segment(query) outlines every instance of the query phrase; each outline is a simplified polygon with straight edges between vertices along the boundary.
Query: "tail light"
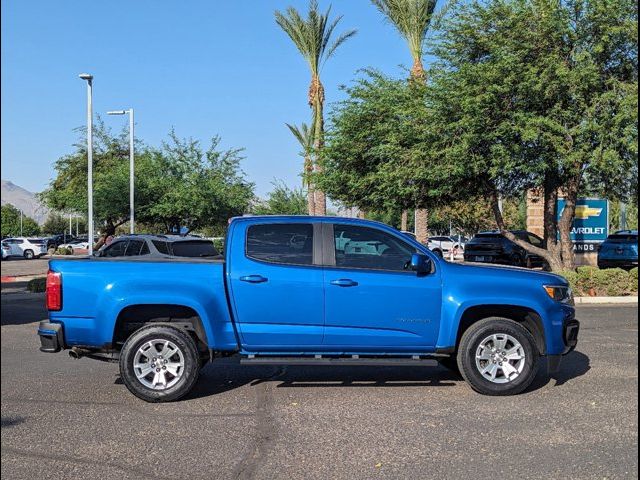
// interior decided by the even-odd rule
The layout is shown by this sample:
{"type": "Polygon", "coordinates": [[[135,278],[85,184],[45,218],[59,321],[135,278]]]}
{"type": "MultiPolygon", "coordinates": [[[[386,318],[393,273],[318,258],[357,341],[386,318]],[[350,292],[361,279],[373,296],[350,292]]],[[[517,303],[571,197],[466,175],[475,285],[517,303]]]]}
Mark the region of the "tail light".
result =
{"type": "Polygon", "coordinates": [[[48,311],[58,311],[62,310],[62,279],[60,273],[49,270],[47,274],[46,287],[46,306],[48,311]]]}

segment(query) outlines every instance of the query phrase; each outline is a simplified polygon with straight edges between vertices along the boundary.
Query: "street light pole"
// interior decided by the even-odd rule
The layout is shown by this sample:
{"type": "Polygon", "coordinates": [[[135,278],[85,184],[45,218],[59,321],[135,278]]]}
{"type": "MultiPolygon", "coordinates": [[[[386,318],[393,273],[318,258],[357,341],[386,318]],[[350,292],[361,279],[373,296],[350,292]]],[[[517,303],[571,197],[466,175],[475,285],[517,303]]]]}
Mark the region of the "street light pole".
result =
{"type": "Polygon", "coordinates": [[[92,118],[92,84],[93,76],[89,74],[84,73],[79,75],[80,78],[87,81],[87,145],[88,167],[88,238],[89,256],[93,255],[94,226],[93,219],[93,156],[92,127],[93,123],[92,118]]]}
{"type": "Polygon", "coordinates": [[[134,214],[135,180],[134,169],[135,162],[134,159],[134,109],[131,108],[127,110],[109,111],[107,115],[122,115],[129,114],[129,133],[130,179],[130,233],[134,235],[134,214]]]}

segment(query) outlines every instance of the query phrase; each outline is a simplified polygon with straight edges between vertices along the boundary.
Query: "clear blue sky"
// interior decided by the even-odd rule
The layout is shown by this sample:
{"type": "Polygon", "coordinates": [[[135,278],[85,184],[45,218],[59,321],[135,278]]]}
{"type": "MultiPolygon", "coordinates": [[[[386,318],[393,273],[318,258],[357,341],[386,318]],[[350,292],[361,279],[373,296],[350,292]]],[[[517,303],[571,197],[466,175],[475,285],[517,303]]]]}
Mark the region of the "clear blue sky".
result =
{"type": "MultiPolygon", "coordinates": [[[[162,1],[140,0],[96,1],[2,0],[1,145],[2,177],[35,192],[43,190],[53,176],[52,162],[71,150],[77,135],[72,129],[85,124],[86,86],[76,75],[84,71],[94,74],[94,112],[104,114],[107,110],[134,107],[136,111],[136,136],[151,145],[158,145],[173,126],[181,137],[191,136],[206,143],[215,133],[221,135],[224,147],[245,147],[243,168],[261,196],[268,192],[275,177],[293,186],[300,185],[301,160],[297,155],[299,149],[284,124],[308,121],[310,112],[306,102],[309,79],[308,69],[290,40],[274,22],[273,11],[290,5],[306,10],[307,0],[162,1]]],[[[367,0],[333,0],[333,14],[344,14],[340,29],[357,28],[359,33],[345,44],[326,65],[322,73],[329,104],[341,97],[338,86],[353,81],[359,68],[372,67],[397,76],[406,75],[400,66],[411,63],[406,45],[367,0]]],[[[126,117],[105,117],[106,124],[117,130],[126,124],[126,117]]],[[[322,9],[330,2],[321,0],[322,9]]]]}

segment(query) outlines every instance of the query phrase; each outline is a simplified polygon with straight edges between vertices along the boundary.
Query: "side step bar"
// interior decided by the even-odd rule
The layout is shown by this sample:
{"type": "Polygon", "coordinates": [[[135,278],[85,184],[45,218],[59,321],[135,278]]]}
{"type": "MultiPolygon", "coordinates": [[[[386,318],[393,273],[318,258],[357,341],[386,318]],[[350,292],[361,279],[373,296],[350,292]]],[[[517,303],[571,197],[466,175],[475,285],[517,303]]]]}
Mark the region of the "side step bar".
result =
{"type": "Polygon", "coordinates": [[[240,364],[247,365],[278,365],[307,366],[325,366],[329,365],[340,366],[423,366],[436,366],[440,363],[432,358],[408,357],[400,358],[396,357],[388,358],[371,358],[354,356],[350,357],[324,357],[320,356],[310,357],[286,357],[264,356],[249,356],[240,358],[240,364]]]}

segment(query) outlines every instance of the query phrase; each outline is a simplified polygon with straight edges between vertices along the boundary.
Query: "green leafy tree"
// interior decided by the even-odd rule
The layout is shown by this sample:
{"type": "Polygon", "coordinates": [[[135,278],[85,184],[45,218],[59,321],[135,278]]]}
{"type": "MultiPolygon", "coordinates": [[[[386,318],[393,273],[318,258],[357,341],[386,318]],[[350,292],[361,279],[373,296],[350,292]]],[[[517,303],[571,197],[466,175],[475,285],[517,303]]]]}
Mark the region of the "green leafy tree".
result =
{"type": "Polygon", "coordinates": [[[266,201],[258,203],[253,209],[253,213],[260,215],[303,215],[307,213],[307,197],[305,191],[300,188],[290,188],[280,180],[272,183],[273,189],[268,195],[266,201]]]}
{"type": "Polygon", "coordinates": [[[1,233],[3,238],[9,236],[29,236],[38,235],[40,232],[40,228],[36,221],[30,217],[22,214],[22,228],[21,225],[21,215],[20,210],[10,204],[6,204],[1,206],[1,233]]]}
{"type": "Polygon", "coordinates": [[[440,61],[432,71],[429,104],[434,114],[434,126],[439,133],[430,148],[451,165],[465,166],[461,178],[467,193],[490,199],[497,224],[507,237],[546,259],[554,271],[575,267],[570,234],[577,198],[586,187],[623,198],[629,196],[637,179],[637,7],[634,1],[574,0],[559,2],[539,0],[506,0],[498,2],[473,2],[458,5],[448,20],[434,50],[440,61]],[[498,198],[522,193],[531,187],[544,190],[544,224],[547,249],[541,249],[520,241],[510,234],[498,207],[498,198]],[[559,193],[566,199],[566,206],[558,222],[556,208],[559,193]]]}
{"type": "MultiPolygon", "coordinates": [[[[339,16],[333,20],[329,20],[331,7],[330,6],[324,14],[319,11],[317,0],[310,0],[306,20],[294,7],[288,7],[285,12],[275,11],[275,18],[276,22],[293,42],[308,65],[311,73],[311,82],[308,93],[308,102],[313,111],[314,139],[314,147],[317,153],[322,149],[324,141],[324,120],[323,113],[325,97],[324,89],[320,77],[321,67],[347,39],[355,35],[356,30],[350,30],[339,35],[333,40],[335,29],[343,16],[339,16]]],[[[319,215],[326,215],[326,195],[321,189],[314,192],[315,198],[315,213],[319,215]]],[[[321,171],[320,165],[316,165],[314,170],[321,171]]]]}
{"type": "Polygon", "coordinates": [[[78,234],[85,233],[87,229],[86,221],[84,218],[77,215],[72,215],[71,220],[71,228],[70,226],[69,217],[56,212],[51,212],[42,227],[42,232],[51,235],[64,233],[65,232],[74,234],[78,231],[78,234]]]}
{"type": "Polygon", "coordinates": [[[59,234],[68,231],[69,225],[68,220],[64,218],[61,214],[53,212],[49,214],[45,222],[42,227],[42,231],[47,234],[59,234]]]}
{"type": "Polygon", "coordinates": [[[288,128],[299,143],[302,149],[300,154],[304,157],[303,180],[303,184],[307,189],[307,210],[309,215],[315,215],[315,205],[314,190],[311,181],[313,170],[313,161],[314,131],[313,124],[310,128],[306,123],[302,123],[299,128],[297,125],[286,124],[288,128]]]}
{"type": "MultiPolygon", "coordinates": [[[[129,215],[129,147],[127,134],[113,135],[98,117],[94,130],[93,157],[93,188],[94,222],[101,235],[96,246],[99,247],[106,237],[114,234],[117,227],[127,222],[129,215]]],[[[45,204],[55,211],[87,212],[87,157],[86,144],[82,140],[75,146],[75,151],[58,159],[54,165],[56,176],[45,191],[40,195],[45,204]]],[[[147,154],[139,144],[137,148],[136,167],[146,161],[147,154]]],[[[144,204],[148,200],[136,192],[136,201],[144,204]]],[[[145,180],[136,174],[136,183],[145,180]]],[[[85,129],[77,129],[83,139],[85,129]]]]}
{"type": "Polygon", "coordinates": [[[140,205],[137,215],[141,222],[152,224],[163,224],[170,232],[185,227],[188,231],[205,228],[218,228],[226,225],[229,218],[245,213],[253,196],[253,183],[247,182],[239,165],[242,160],[241,149],[219,150],[220,137],[214,137],[208,149],[204,150],[198,141],[191,139],[181,139],[172,132],[169,141],[164,143],[161,149],[149,151],[149,160],[142,165],[139,174],[146,179],[141,186],[143,196],[149,199],[147,203],[140,205]]]}
{"type": "MultiPolygon", "coordinates": [[[[172,132],[168,141],[158,149],[139,144],[136,149],[135,178],[135,202],[136,216],[141,225],[161,226],[165,232],[185,227],[189,230],[200,228],[224,228],[229,217],[244,213],[253,197],[253,185],[245,180],[240,167],[241,149],[219,150],[219,138],[215,137],[206,151],[194,140],[181,140],[172,132]]],[[[129,153],[128,139],[125,134],[114,136],[101,122],[97,122],[94,141],[94,212],[97,228],[101,234],[96,246],[99,247],[107,236],[112,235],[129,220],[129,153]]],[[[74,153],[61,158],[55,163],[56,177],[41,197],[50,208],[60,211],[86,211],[87,189],[86,147],[79,143],[74,153]]]]}
{"type": "Polygon", "coordinates": [[[405,210],[416,205],[426,208],[444,205],[456,198],[461,193],[455,181],[459,176],[459,166],[449,164],[433,153],[430,147],[438,133],[432,128],[431,115],[426,100],[426,86],[422,84],[409,85],[405,80],[392,79],[374,71],[369,70],[345,90],[346,99],[335,104],[331,112],[326,147],[322,156],[324,172],[318,179],[318,184],[328,192],[330,196],[348,206],[356,206],[367,211],[405,210]]]}
{"type": "MultiPolygon", "coordinates": [[[[424,84],[426,80],[425,72],[422,61],[424,54],[424,43],[432,23],[437,0],[371,0],[377,8],[407,42],[413,63],[410,74],[410,83],[424,84]]],[[[415,231],[417,239],[422,242],[426,242],[428,238],[428,213],[418,202],[415,214],[415,231]]],[[[403,223],[405,223],[406,215],[403,215],[403,223]]],[[[406,224],[401,227],[406,230],[406,224]]]]}

